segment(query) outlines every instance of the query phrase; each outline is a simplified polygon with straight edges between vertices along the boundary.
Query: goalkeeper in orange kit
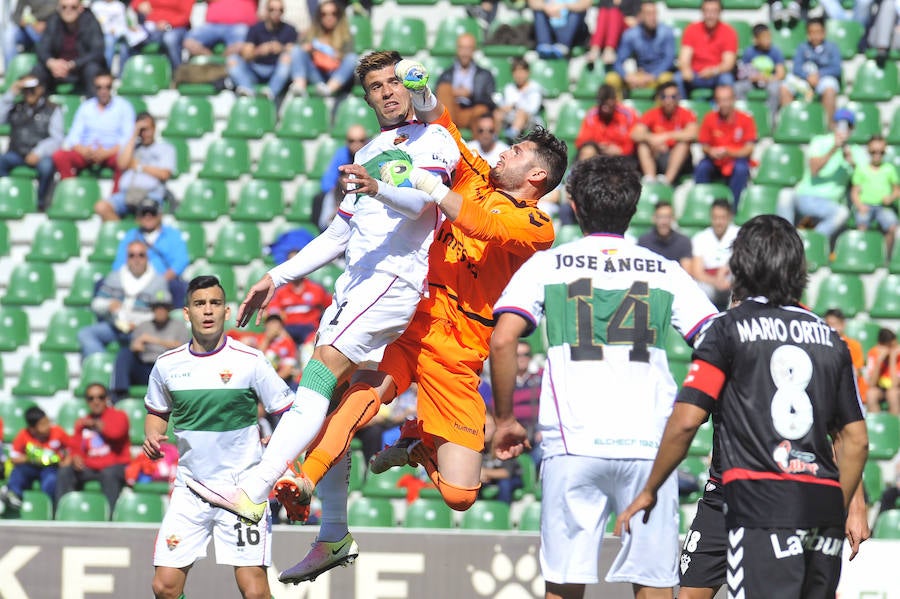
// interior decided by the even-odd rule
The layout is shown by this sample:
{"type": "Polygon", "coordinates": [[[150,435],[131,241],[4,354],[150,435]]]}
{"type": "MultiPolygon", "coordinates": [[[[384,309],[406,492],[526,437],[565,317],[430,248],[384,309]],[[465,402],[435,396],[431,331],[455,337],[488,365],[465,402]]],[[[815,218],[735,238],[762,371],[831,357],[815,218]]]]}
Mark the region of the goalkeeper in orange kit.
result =
{"type": "MultiPolygon", "coordinates": [[[[406,332],[387,347],[378,370],[360,373],[312,445],[297,477],[278,481],[274,491],[291,516],[305,519],[313,489],[332,466],[339,462],[346,469],[345,455],[355,432],[377,414],[382,404],[389,403],[413,382],[418,382],[418,420],[407,422],[397,443],[372,458],[373,473],[409,463],[423,465],[447,504],[455,510],[468,510],[478,495],[484,440],[485,404],[477,389],[484,360],[488,357],[493,305],[515,271],[535,252],[550,247],[555,236],[550,218],[536,207],[539,199],[558,186],[567,164],[567,145],[542,128],[531,132],[503,154],[494,168],[465,145],[448,112],[429,91],[424,66],[406,59],[397,65],[396,74],[412,92],[418,118],[445,126],[456,141],[461,154],[452,190],[423,172],[388,163],[382,167],[382,179],[404,173],[412,185],[429,194],[445,216],[429,252],[428,296],[422,299],[406,332]]],[[[280,575],[281,582],[309,581],[328,569],[353,560],[343,558],[343,548],[353,543],[346,525],[346,477],[332,471],[318,491],[323,503],[322,528],[307,558],[280,575]]]]}

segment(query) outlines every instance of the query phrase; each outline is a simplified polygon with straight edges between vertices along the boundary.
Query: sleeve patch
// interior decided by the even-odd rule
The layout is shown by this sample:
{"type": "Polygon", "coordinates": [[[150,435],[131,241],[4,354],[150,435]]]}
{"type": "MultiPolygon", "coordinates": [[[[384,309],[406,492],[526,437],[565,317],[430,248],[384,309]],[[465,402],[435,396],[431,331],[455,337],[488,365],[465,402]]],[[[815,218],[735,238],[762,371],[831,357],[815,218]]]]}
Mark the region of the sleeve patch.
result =
{"type": "Polygon", "coordinates": [[[717,400],[725,381],[725,373],[715,366],[707,362],[700,360],[694,360],[691,364],[688,372],[685,378],[683,386],[693,388],[717,400]]]}

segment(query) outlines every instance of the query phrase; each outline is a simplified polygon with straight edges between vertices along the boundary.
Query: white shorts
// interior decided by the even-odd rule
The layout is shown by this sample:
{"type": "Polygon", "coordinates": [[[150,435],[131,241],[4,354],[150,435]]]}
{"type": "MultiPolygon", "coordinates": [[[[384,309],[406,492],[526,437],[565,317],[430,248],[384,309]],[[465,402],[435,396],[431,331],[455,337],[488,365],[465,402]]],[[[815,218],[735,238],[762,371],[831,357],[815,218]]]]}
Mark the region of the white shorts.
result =
{"type": "Polygon", "coordinates": [[[241,523],[235,515],[203,502],[186,487],[179,486],[174,488],[169,504],[157,537],[154,552],[153,565],[177,568],[189,566],[207,555],[206,549],[211,536],[213,539],[217,564],[239,566],[271,566],[271,515],[267,506],[264,516],[258,524],[251,526],[241,523]]]}
{"type": "MultiPolygon", "coordinates": [[[[544,579],[555,583],[592,584],[598,582],[598,565],[601,546],[608,518],[627,507],[643,488],[652,467],[652,460],[631,460],[562,455],[545,458],[542,464],[542,504],[540,561],[544,579]]],[[[657,503],[647,524],[642,523],[643,512],[631,520],[632,533],[623,536],[621,548],[606,577],[606,582],[623,582],[661,588],[671,587],[678,583],[677,562],[679,554],[677,482],[674,473],[660,489],[657,503]]]]}
{"type": "Polygon", "coordinates": [[[364,279],[355,279],[346,271],[338,279],[335,286],[334,300],[323,314],[316,338],[316,345],[332,345],[355,364],[367,362],[380,362],[386,346],[398,338],[405,330],[415,312],[421,296],[420,291],[398,277],[378,272],[369,273],[364,279]]]}

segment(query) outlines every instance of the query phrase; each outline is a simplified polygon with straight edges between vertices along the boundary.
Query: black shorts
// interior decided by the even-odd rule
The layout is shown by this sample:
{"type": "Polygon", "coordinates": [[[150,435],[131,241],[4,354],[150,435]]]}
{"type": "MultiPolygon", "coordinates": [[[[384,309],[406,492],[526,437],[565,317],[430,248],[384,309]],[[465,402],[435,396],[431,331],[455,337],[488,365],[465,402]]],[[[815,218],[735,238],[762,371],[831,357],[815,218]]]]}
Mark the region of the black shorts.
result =
{"type": "Polygon", "coordinates": [[[711,480],[706,483],[703,497],[699,500],[697,512],[683,543],[679,566],[680,586],[696,588],[716,588],[726,583],[727,529],[723,512],[724,497],[721,484],[711,480]]]}
{"type": "Polygon", "coordinates": [[[843,527],[832,526],[812,529],[782,528],[733,528],[728,531],[729,548],[727,552],[729,596],[742,596],[748,599],[834,599],[840,576],[844,531],[843,527]]]}

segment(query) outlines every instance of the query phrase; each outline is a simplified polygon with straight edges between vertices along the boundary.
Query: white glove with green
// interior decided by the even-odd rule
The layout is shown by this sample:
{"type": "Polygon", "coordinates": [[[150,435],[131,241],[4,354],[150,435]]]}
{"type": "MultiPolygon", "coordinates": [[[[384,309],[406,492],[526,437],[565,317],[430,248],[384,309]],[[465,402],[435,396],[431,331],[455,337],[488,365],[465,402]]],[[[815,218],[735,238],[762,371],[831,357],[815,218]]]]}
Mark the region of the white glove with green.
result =
{"type": "Polygon", "coordinates": [[[450,191],[450,188],[443,184],[439,177],[422,168],[412,167],[408,162],[401,160],[385,162],[380,168],[381,181],[399,187],[404,187],[406,182],[413,187],[428,194],[436,204],[440,205],[443,200],[450,191]]]}
{"type": "Polygon", "coordinates": [[[435,108],[437,104],[437,100],[427,85],[429,76],[428,72],[424,65],[417,61],[409,59],[402,59],[395,67],[395,74],[403,83],[403,84],[411,93],[413,104],[415,109],[421,111],[429,111],[435,108]]]}

